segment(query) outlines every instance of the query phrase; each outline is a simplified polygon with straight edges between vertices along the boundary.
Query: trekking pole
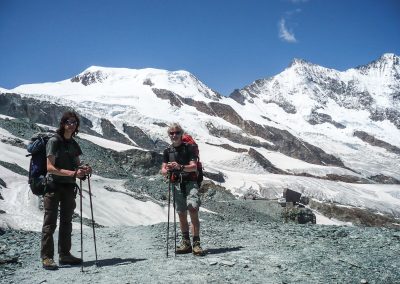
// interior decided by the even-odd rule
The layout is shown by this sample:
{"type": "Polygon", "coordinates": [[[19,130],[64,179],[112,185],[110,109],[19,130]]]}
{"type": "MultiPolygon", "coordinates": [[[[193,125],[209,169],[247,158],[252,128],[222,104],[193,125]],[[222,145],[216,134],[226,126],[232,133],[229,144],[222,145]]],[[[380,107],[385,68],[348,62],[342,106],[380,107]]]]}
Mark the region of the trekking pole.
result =
{"type": "Polygon", "coordinates": [[[176,256],[176,242],[177,244],[176,237],[176,204],[175,206],[176,191],[175,184],[172,185],[173,193],[173,200],[174,216],[174,234],[175,250],[175,258],[176,256]]]}
{"type": "Polygon", "coordinates": [[[95,230],[94,221],[93,210],[92,197],[91,188],[90,179],[90,175],[88,175],[87,178],[89,191],[90,205],[91,210],[92,226],[93,231],[94,243],[95,253],[96,261],[95,263],[97,267],[98,265],[97,253],[96,240],[95,230]]]}
{"type": "Polygon", "coordinates": [[[170,199],[171,195],[170,193],[171,189],[171,185],[170,174],[169,171],[167,176],[168,178],[168,211],[167,224],[167,228],[166,245],[166,256],[168,259],[168,253],[169,235],[169,228],[170,220],[169,222],[170,214],[170,199]]]}
{"type": "Polygon", "coordinates": [[[80,197],[80,232],[81,250],[81,272],[83,272],[83,230],[82,207],[82,180],[80,179],[79,193],[80,197]]]}

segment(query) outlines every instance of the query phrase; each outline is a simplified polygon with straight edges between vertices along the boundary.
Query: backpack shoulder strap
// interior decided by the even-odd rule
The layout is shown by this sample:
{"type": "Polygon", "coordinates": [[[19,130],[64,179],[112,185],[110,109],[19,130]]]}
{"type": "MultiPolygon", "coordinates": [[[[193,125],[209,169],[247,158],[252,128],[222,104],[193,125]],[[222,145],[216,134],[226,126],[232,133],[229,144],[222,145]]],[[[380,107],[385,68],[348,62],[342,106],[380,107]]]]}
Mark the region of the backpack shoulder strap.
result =
{"type": "Polygon", "coordinates": [[[169,158],[169,162],[173,162],[176,161],[176,156],[177,154],[175,149],[172,144],[171,144],[169,148],[168,149],[169,158]]]}
{"type": "Polygon", "coordinates": [[[64,145],[65,143],[65,141],[63,137],[57,133],[56,133],[51,137],[55,137],[57,142],[56,145],[56,151],[58,152],[60,149],[60,145],[64,145]]]}
{"type": "Polygon", "coordinates": [[[64,142],[64,138],[60,135],[57,133],[56,133],[52,136],[54,137],[58,140],[56,141],[63,142],[64,142]]]}
{"type": "Polygon", "coordinates": [[[191,150],[192,152],[191,145],[190,143],[183,142],[185,154],[190,152],[191,150]]]}

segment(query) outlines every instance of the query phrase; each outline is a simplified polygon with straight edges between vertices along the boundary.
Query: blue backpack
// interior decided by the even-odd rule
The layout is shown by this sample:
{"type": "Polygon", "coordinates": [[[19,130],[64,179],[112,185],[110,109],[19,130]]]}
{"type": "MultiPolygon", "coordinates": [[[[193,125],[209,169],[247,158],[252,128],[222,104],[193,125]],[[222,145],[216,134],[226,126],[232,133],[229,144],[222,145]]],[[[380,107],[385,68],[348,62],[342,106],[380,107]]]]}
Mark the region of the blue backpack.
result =
{"type": "Polygon", "coordinates": [[[47,182],[46,176],[47,172],[47,166],[46,147],[48,140],[54,136],[60,140],[60,136],[58,134],[47,132],[41,132],[32,136],[31,140],[27,147],[27,151],[31,154],[27,154],[26,157],[31,156],[29,171],[29,176],[28,181],[31,190],[33,194],[38,195],[44,195],[47,182]]]}

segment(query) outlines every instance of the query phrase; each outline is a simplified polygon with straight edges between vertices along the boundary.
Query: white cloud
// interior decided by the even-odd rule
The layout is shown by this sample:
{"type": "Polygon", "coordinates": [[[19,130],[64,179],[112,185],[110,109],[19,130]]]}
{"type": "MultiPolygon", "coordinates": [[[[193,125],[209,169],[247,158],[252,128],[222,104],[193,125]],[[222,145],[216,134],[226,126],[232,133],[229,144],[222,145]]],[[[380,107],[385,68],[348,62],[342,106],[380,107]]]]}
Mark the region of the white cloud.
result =
{"type": "Polygon", "coordinates": [[[286,26],[286,22],[284,18],[282,18],[279,23],[279,37],[283,40],[287,42],[293,43],[297,42],[297,41],[293,32],[289,30],[288,29],[286,26]]]}

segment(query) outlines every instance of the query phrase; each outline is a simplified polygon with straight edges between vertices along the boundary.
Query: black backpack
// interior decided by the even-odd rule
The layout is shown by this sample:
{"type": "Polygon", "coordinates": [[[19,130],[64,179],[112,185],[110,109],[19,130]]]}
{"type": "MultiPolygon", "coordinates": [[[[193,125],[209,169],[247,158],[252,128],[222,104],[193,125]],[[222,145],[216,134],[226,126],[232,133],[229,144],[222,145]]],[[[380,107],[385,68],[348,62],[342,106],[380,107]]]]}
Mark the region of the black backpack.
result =
{"type": "Polygon", "coordinates": [[[25,156],[31,156],[29,171],[28,183],[33,194],[40,196],[44,194],[47,182],[46,176],[47,172],[47,166],[46,147],[48,140],[54,136],[59,140],[62,138],[57,134],[49,132],[41,132],[32,136],[31,140],[27,147],[27,151],[31,154],[25,156]]]}

